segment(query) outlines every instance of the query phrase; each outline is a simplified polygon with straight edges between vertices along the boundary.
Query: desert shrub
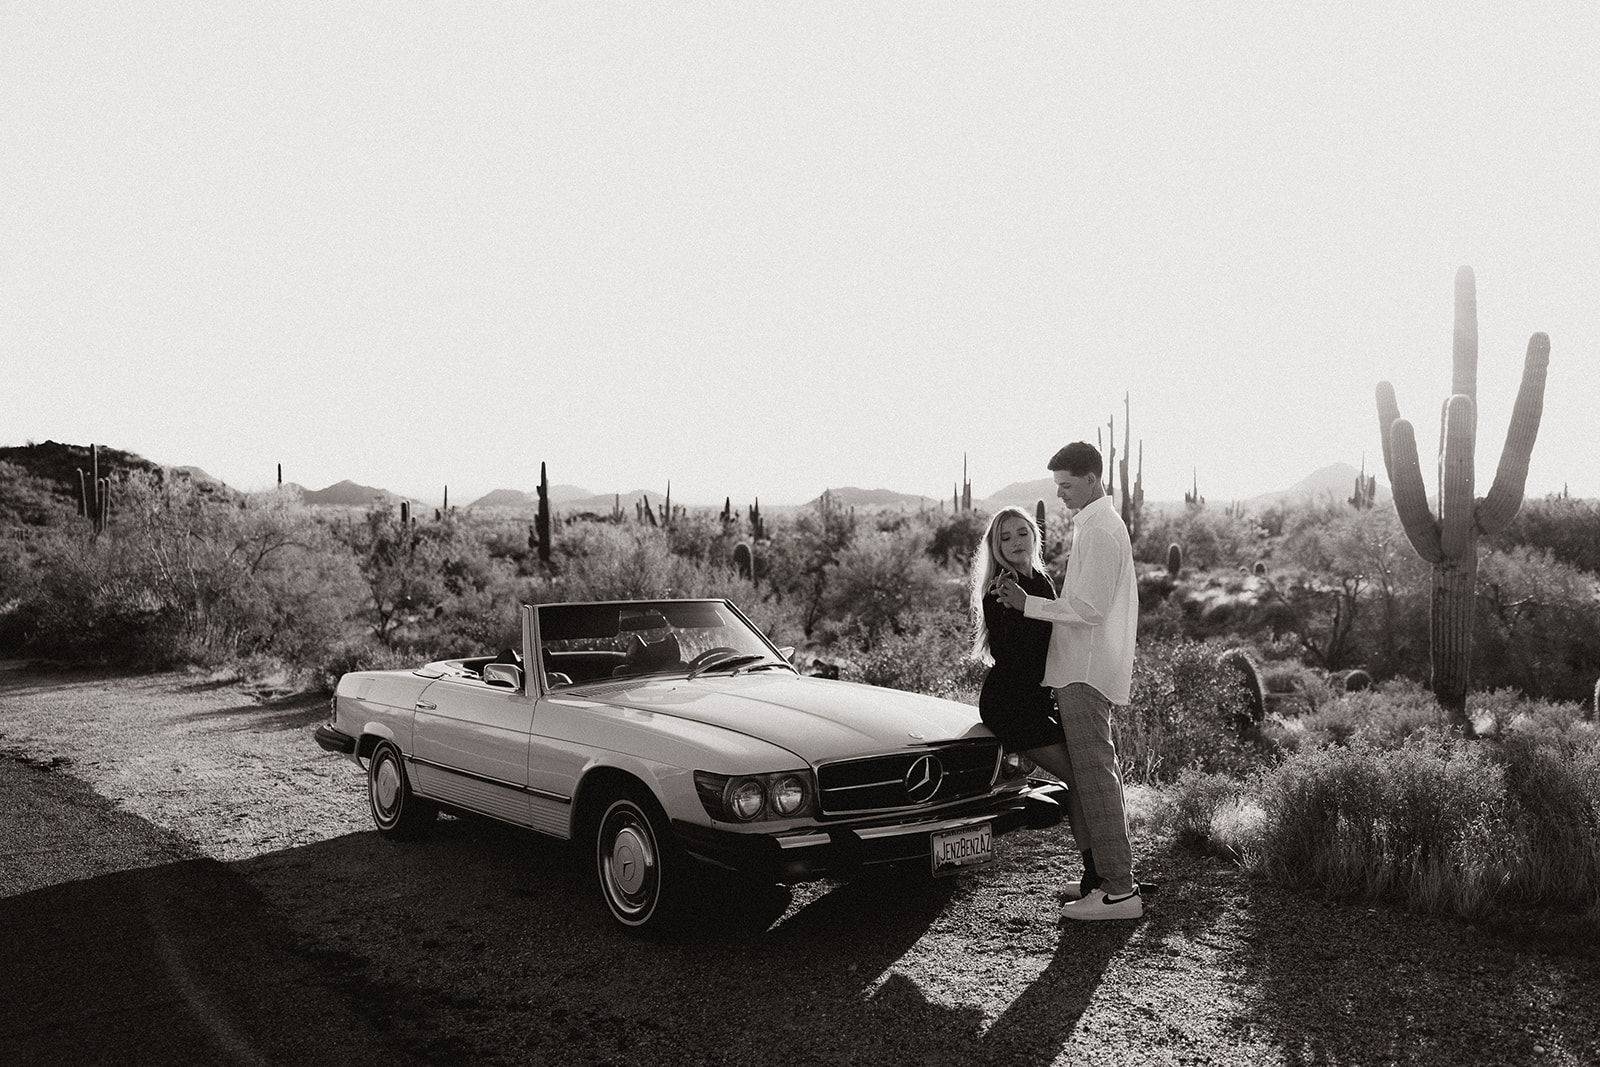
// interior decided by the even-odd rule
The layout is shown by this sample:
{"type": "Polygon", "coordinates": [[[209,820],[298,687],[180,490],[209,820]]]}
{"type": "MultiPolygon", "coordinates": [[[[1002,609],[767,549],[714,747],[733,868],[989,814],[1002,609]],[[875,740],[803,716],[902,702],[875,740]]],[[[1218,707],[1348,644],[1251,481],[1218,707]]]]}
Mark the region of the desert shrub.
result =
{"type": "Polygon", "coordinates": [[[1600,670],[1600,592],[1596,576],[1559,561],[1546,550],[1521,545],[1508,551],[1488,553],[1480,560],[1473,660],[1473,685],[1481,689],[1514,687],[1531,696],[1573,701],[1583,699],[1600,670]]]}
{"type": "Polygon", "coordinates": [[[472,521],[453,514],[435,522],[405,522],[390,508],[376,507],[343,529],[347,549],[353,556],[365,581],[365,604],[359,613],[379,643],[432,655],[462,654],[490,645],[504,645],[507,634],[518,631],[516,611],[522,588],[514,562],[491,554],[488,541],[479,535],[472,521]]]}
{"type": "Polygon", "coordinates": [[[1181,545],[1184,569],[1196,570],[1249,568],[1261,557],[1266,531],[1249,515],[1230,514],[1224,509],[1200,507],[1167,512],[1146,522],[1135,548],[1135,557],[1142,562],[1165,565],[1168,547],[1174,543],[1181,545]]]}
{"type": "Polygon", "coordinates": [[[1222,855],[1234,860],[1243,860],[1253,846],[1253,835],[1259,832],[1259,809],[1249,797],[1246,781],[1234,775],[1206,773],[1190,768],[1180,773],[1176,780],[1161,791],[1153,822],[1155,830],[1170,838],[1181,847],[1204,854],[1222,855]]]}
{"type": "Polygon", "coordinates": [[[667,534],[659,528],[590,524],[577,528],[569,528],[558,544],[557,569],[547,588],[536,597],[541,601],[594,599],[598,600],[721,595],[721,586],[742,582],[729,568],[716,567],[674,554],[667,534]]]}
{"type": "Polygon", "coordinates": [[[927,543],[927,555],[941,566],[952,568],[963,568],[968,565],[987,525],[988,515],[981,511],[972,510],[957,512],[939,522],[927,543]]]}
{"type": "Polygon", "coordinates": [[[1559,907],[1593,909],[1600,905],[1600,736],[1593,724],[1573,719],[1563,729],[1558,718],[1549,714],[1525,717],[1520,727],[1514,725],[1498,743],[1515,830],[1510,842],[1508,894],[1559,907]]]}
{"type": "Polygon", "coordinates": [[[589,524],[568,530],[558,545],[556,573],[534,581],[521,595],[529,603],[664,597],[722,597],[730,600],[777,645],[798,646],[804,631],[794,605],[767,593],[771,590],[738,574],[731,566],[674,555],[669,537],[660,529],[630,525],[589,524]]]}
{"type": "Polygon", "coordinates": [[[958,611],[964,587],[957,588],[926,554],[926,536],[918,532],[899,535],[875,533],[859,537],[839,551],[837,561],[829,569],[826,607],[835,637],[868,648],[882,635],[903,635],[911,615],[939,609],[958,611]]]}
{"type": "Polygon", "coordinates": [[[1379,749],[1364,741],[1297,754],[1258,776],[1256,790],[1262,813],[1258,836],[1245,865],[1285,885],[1319,890],[1340,900],[1391,900],[1419,910],[1473,916],[1487,912],[1500,893],[1508,871],[1505,845],[1512,831],[1502,768],[1494,763],[1487,749],[1441,731],[1413,734],[1399,749],[1379,749]]]}
{"type": "MultiPolygon", "coordinates": [[[[1182,606],[1175,597],[1163,597],[1152,601],[1149,607],[1141,609],[1138,621],[1138,643],[1141,647],[1156,642],[1170,642],[1180,640],[1190,636],[1190,632],[1182,606]]],[[[1141,582],[1141,601],[1143,597],[1144,586],[1141,582]]]]}
{"type": "Polygon", "coordinates": [[[740,527],[736,524],[724,524],[717,516],[705,513],[695,513],[678,517],[664,530],[669,549],[674,555],[699,563],[710,564],[726,568],[733,567],[732,554],[733,546],[741,540],[740,527]]]}
{"type": "Polygon", "coordinates": [[[853,513],[833,509],[800,512],[789,522],[772,521],[771,537],[759,546],[760,570],[764,580],[775,595],[787,601],[794,607],[804,635],[809,638],[828,615],[829,585],[841,552],[855,540],[856,524],[853,513]]]}
{"type": "Polygon", "coordinates": [[[1551,495],[1540,499],[1526,501],[1515,519],[1504,532],[1491,540],[1497,548],[1508,549],[1520,546],[1544,550],[1561,563],[1592,574],[1600,574],[1600,500],[1551,495]]]}
{"type": "Polygon", "coordinates": [[[1429,691],[1418,683],[1407,679],[1395,679],[1365,690],[1342,692],[1327,689],[1323,698],[1310,710],[1296,716],[1279,714],[1269,735],[1270,741],[1279,749],[1290,752],[1360,742],[1380,747],[1395,747],[1420,731],[1444,727],[1447,718],[1429,691]]]}
{"type": "Polygon", "coordinates": [[[342,634],[359,589],[354,567],[318,522],[283,493],[260,494],[227,502],[216,501],[187,481],[136,471],[118,481],[112,523],[97,537],[85,522],[61,528],[35,546],[33,593],[25,606],[29,646],[36,654],[83,661],[158,668],[179,663],[217,664],[249,657],[272,656],[297,664],[342,634]]]}
{"type": "Polygon", "coordinates": [[[1172,780],[1188,767],[1210,772],[1241,771],[1251,763],[1253,749],[1241,737],[1235,723],[1246,714],[1246,694],[1236,671],[1220,662],[1221,649],[1188,640],[1141,647],[1136,658],[1130,704],[1113,712],[1113,734],[1126,781],[1150,784],[1172,780]]]}
{"type": "Polygon", "coordinates": [[[952,611],[922,612],[907,618],[900,633],[885,633],[862,652],[854,652],[841,662],[841,678],[975,704],[987,668],[970,657],[971,636],[964,615],[952,611]]]}
{"type": "Polygon", "coordinates": [[[383,645],[368,633],[333,643],[322,650],[322,655],[305,667],[310,689],[325,693],[333,693],[342,675],[356,671],[410,669],[418,666],[418,658],[412,650],[398,649],[383,645]]]}

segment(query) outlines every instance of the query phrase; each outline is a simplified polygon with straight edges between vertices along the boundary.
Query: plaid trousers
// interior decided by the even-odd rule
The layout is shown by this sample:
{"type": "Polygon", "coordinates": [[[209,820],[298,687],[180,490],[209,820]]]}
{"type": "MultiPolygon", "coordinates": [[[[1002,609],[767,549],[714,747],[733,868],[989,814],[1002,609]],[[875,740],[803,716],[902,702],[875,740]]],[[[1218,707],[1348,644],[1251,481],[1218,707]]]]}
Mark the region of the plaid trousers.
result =
{"type": "Polygon", "coordinates": [[[1133,890],[1132,859],[1124,805],[1123,787],[1110,726],[1111,703],[1097,689],[1085,683],[1073,683],[1054,690],[1060,714],[1072,773],[1067,801],[1069,824],[1080,850],[1093,850],[1094,864],[1108,894],[1119,895],[1133,890]]]}

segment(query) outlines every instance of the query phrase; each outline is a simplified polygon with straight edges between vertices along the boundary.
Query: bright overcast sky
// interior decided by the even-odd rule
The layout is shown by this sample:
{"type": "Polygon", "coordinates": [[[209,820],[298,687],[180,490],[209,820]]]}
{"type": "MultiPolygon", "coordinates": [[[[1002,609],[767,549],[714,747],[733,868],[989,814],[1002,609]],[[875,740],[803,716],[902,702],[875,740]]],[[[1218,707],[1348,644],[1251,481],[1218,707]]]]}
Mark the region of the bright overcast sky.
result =
{"type": "Polygon", "coordinates": [[[1213,502],[1276,490],[1336,461],[1381,468],[1373,387],[1392,379],[1432,484],[1439,408],[1449,389],[1454,273],[1476,269],[1480,320],[1478,494],[1488,491],[1531,333],[1551,336],[1550,382],[1527,492],[1600,496],[1594,441],[1600,360],[1600,3],[1024,3],[153,3],[14,0],[0,8],[0,441],[101,442],[255,490],[283,477],[314,489],[344,479],[463,504],[494,488],[533,489],[543,460],[553,481],[605,492],[672,487],[675,501],[793,504],[849,484],[948,497],[966,458],[976,498],[1039,476],[1056,446],[1094,435],[1130,396],[1149,498],[1179,498],[1194,476],[1213,502]]]}

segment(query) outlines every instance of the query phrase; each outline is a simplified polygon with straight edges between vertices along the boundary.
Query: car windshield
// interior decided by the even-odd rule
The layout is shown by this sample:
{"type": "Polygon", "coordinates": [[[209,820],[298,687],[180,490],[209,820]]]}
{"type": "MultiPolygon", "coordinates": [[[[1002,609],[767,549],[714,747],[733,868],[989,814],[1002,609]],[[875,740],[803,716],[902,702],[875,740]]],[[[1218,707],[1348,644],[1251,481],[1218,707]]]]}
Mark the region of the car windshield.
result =
{"type": "Polygon", "coordinates": [[[764,638],[725,601],[664,600],[613,603],[542,605],[537,608],[541,656],[550,687],[561,688],[615,678],[660,674],[691,676],[789,667],[764,638]]]}

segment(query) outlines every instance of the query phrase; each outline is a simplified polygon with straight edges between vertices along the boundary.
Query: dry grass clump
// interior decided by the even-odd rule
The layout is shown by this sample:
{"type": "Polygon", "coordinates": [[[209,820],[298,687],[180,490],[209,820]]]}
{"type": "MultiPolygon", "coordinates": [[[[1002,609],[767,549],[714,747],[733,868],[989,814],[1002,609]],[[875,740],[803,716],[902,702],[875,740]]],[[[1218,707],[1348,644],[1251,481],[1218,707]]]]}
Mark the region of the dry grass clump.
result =
{"type": "Polygon", "coordinates": [[[1585,930],[1600,930],[1600,731],[1576,706],[1524,701],[1515,712],[1509,697],[1498,695],[1481,704],[1501,726],[1493,736],[1473,740],[1431,722],[1415,692],[1402,685],[1377,702],[1369,693],[1351,694],[1328,719],[1301,728],[1302,743],[1277,763],[1242,777],[1188,772],[1165,792],[1155,823],[1181,847],[1226,857],[1266,879],[1347,901],[1391,902],[1415,911],[1473,918],[1550,919],[1585,930]],[[1349,724],[1362,712],[1366,717],[1351,730],[1329,730],[1329,723],[1349,724]]]}

